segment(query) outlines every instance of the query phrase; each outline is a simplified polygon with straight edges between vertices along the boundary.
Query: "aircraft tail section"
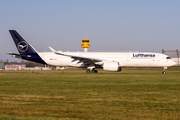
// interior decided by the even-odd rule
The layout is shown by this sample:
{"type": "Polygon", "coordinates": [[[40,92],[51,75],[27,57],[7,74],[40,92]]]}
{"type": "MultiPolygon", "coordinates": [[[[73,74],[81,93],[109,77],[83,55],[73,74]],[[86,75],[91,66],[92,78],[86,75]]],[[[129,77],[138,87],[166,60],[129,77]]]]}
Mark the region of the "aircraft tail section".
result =
{"type": "Polygon", "coordinates": [[[12,55],[18,58],[21,58],[27,60],[36,62],[46,64],[38,54],[38,53],[33,47],[33,46],[28,43],[18,32],[19,31],[13,30],[9,30],[10,33],[16,46],[18,51],[20,54],[10,53],[6,53],[12,55]]]}
{"type": "Polygon", "coordinates": [[[11,35],[18,50],[20,54],[24,55],[25,54],[37,53],[37,52],[24,38],[15,30],[9,30],[9,31],[11,35]]]}

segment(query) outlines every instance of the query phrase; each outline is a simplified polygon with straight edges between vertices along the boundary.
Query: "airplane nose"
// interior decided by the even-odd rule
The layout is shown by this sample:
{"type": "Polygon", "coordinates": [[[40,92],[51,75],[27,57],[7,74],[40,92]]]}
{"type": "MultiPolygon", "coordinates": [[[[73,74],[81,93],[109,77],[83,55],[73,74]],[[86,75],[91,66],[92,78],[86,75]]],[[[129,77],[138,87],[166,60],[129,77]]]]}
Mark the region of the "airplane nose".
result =
{"type": "Polygon", "coordinates": [[[175,63],[172,59],[171,64],[172,62],[172,66],[176,65],[176,61],[175,63]]]}

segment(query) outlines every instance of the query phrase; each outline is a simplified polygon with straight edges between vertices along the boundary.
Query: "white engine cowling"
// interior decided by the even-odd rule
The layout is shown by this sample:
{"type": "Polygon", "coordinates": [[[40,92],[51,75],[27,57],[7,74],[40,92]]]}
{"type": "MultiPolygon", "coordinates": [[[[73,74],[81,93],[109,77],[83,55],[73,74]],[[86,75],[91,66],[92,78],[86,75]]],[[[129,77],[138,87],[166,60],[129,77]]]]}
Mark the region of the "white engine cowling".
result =
{"type": "Polygon", "coordinates": [[[103,65],[103,70],[108,71],[121,71],[121,67],[119,67],[119,62],[105,62],[103,65]]]}

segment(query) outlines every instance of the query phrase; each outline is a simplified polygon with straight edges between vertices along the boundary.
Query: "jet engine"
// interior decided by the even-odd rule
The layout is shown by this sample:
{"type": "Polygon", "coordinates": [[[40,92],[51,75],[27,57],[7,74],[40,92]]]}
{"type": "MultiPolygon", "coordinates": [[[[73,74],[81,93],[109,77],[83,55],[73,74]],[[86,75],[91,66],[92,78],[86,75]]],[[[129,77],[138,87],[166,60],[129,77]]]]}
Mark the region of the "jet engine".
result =
{"type": "Polygon", "coordinates": [[[119,62],[105,62],[103,65],[103,70],[108,71],[121,71],[121,67],[119,67],[119,62]]]}

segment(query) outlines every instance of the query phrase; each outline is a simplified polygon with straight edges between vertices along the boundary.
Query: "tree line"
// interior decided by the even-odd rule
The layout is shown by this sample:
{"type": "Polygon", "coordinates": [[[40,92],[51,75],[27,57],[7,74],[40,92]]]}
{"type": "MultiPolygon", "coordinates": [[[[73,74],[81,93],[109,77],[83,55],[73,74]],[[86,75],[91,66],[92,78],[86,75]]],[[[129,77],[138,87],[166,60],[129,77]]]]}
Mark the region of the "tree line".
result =
{"type": "Polygon", "coordinates": [[[2,60],[0,60],[0,63],[4,63],[4,65],[9,64],[26,64],[26,67],[43,67],[46,65],[42,64],[33,62],[24,60],[21,60],[21,62],[15,62],[17,61],[11,62],[10,63],[8,59],[4,61],[2,60]]]}

